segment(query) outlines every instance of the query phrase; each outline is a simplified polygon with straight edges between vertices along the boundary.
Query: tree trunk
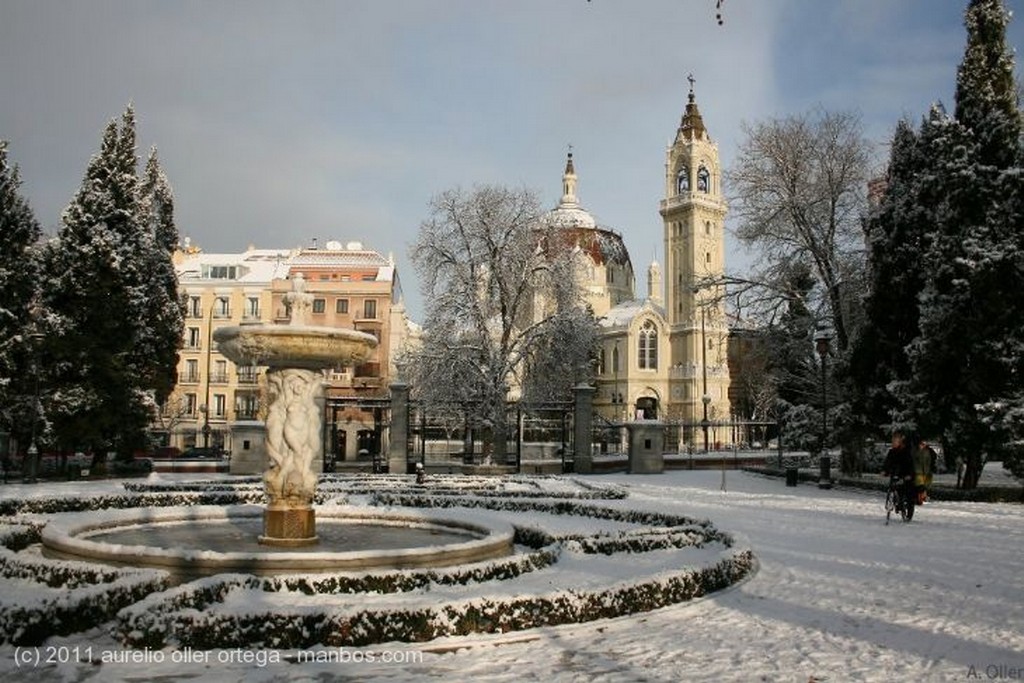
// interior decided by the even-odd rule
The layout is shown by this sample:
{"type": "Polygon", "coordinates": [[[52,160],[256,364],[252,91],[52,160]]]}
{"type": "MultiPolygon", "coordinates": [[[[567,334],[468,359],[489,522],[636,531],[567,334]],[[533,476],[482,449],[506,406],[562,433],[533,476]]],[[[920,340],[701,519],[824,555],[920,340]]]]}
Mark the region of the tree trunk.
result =
{"type": "Polygon", "coordinates": [[[962,489],[972,490],[977,488],[984,464],[981,459],[980,455],[975,452],[971,452],[965,459],[966,465],[962,485],[962,489]]]}

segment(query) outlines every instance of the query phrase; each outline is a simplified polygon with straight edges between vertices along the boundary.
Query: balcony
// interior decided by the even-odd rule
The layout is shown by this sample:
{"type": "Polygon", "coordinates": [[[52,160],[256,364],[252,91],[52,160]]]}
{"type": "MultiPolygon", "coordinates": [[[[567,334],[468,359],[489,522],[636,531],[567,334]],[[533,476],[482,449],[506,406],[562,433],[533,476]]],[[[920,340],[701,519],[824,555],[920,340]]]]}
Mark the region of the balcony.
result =
{"type": "Polygon", "coordinates": [[[225,372],[215,372],[211,374],[210,381],[211,384],[227,384],[229,380],[229,375],[225,372]]]}
{"type": "Polygon", "coordinates": [[[259,373],[255,371],[247,371],[243,372],[239,372],[237,382],[241,385],[256,385],[259,381],[259,373]]]}
{"type": "Polygon", "coordinates": [[[691,203],[716,210],[723,211],[727,208],[724,201],[718,200],[705,193],[692,192],[683,192],[679,194],[660,201],[660,211],[663,213],[691,203]]]}
{"type": "Polygon", "coordinates": [[[200,376],[198,372],[189,372],[185,372],[179,373],[178,382],[181,384],[199,384],[200,376]]]}

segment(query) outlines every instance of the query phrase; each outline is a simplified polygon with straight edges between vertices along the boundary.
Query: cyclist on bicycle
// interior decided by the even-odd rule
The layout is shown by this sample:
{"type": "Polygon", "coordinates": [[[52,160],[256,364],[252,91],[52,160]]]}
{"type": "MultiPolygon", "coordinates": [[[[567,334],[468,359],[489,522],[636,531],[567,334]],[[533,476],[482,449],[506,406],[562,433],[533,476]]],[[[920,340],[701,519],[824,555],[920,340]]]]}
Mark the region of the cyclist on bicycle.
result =
{"type": "Polygon", "coordinates": [[[915,496],[916,489],[914,481],[915,470],[911,445],[913,441],[908,439],[904,433],[897,431],[893,433],[892,446],[887,453],[882,468],[882,474],[890,476],[893,481],[902,483],[901,492],[907,505],[912,506],[915,496]]]}

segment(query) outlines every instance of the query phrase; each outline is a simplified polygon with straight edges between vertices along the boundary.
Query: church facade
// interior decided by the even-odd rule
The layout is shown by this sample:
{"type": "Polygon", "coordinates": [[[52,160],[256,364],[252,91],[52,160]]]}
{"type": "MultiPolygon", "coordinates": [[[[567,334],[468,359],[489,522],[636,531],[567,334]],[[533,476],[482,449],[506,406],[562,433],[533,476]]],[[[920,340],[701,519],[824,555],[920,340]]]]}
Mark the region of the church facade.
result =
{"type": "Polygon", "coordinates": [[[576,196],[576,175],[571,153],[563,177],[563,197],[558,207],[547,215],[548,221],[578,230],[601,248],[593,249],[583,277],[589,303],[599,321],[601,333],[597,361],[594,404],[597,415],[611,423],[640,419],[656,419],[680,424],[680,447],[701,447],[705,438],[716,444],[730,440],[724,424],[731,419],[727,354],[729,333],[720,278],[724,271],[724,220],[728,209],[722,192],[721,171],[717,146],[711,139],[698,108],[691,84],[688,100],[673,142],[666,151],[664,196],[659,207],[663,228],[664,266],[654,261],[648,268],[643,296],[634,295],[632,267],[620,234],[597,226],[591,215],[582,209],[576,196]]]}

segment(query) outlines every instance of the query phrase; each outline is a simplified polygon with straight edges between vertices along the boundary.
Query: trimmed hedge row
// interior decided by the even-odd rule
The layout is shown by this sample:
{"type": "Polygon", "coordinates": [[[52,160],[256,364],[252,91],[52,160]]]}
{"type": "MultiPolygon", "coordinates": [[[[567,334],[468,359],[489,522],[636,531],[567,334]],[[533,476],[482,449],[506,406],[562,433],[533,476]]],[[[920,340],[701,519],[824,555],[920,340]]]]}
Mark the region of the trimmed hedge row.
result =
{"type": "MultiPolygon", "coordinates": [[[[471,498],[451,498],[409,494],[393,494],[384,492],[375,494],[372,499],[373,504],[384,506],[399,506],[429,508],[476,507],[498,511],[519,512],[544,512],[559,515],[572,515],[635,524],[647,527],[663,527],[678,531],[680,527],[692,528],[703,534],[706,541],[717,541],[729,548],[733,542],[731,536],[714,528],[709,521],[669,514],[595,506],[568,501],[543,502],[539,501],[498,500],[471,498]]],[[[622,536],[640,533],[664,533],[661,529],[643,529],[631,532],[621,532],[622,536]]],[[[559,536],[560,539],[578,538],[573,536],[559,536]]]]}
{"type": "Polygon", "coordinates": [[[29,604],[3,605],[0,611],[0,644],[8,642],[17,645],[37,645],[54,635],[65,635],[91,629],[115,618],[119,611],[155,592],[165,590],[168,584],[166,572],[154,570],[120,569],[77,562],[54,561],[43,558],[20,556],[16,551],[39,540],[39,528],[26,525],[13,525],[0,531],[0,579],[27,581],[54,589],[65,589],[61,593],[36,599],[29,604]]]}
{"type": "MultiPolygon", "coordinates": [[[[1024,502],[1024,486],[985,486],[974,489],[958,489],[953,487],[937,485],[929,488],[929,499],[956,502],[970,502],[993,503],[1003,502],[1014,503],[1024,502]]],[[[838,476],[833,476],[833,483],[837,486],[884,493],[888,490],[888,482],[878,479],[862,479],[838,476]]],[[[785,471],[774,467],[748,467],[743,470],[756,474],[773,477],[785,477],[785,471]]],[[[800,481],[817,482],[819,477],[818,472],[808,471],[799,471],[798,476],[800,481]]]]}
{"type": "Polygon", "coordinates": [[[748,575],[755,563],[751,550],[741,550],[709,567],[671,572],[649,580],[592,591],[568,591],[536,596],[518,596],[503,600],[471,599],[435,607],[419,607],[406,610],[326,610],[314,612],[256,612],[249,614],[207,614],[199,611],[213,602],[223,600],[230,591],[247,587],[239,578],[210,587],[203,592],[204,600],[160,619],[145,619],[150,613],[138,605],[120,614],[120,637],[124,646],[157,648],[169,646],[203,649],[248,647],[267,648],[307,648],[320,644],[328,647],[361,646],[390,641],[421,642],[445,636],[506,632],[546,626],[585,622],[643,612],[689,600],[726,587],[748,575]]]}
{"type": "Polygon", "coordinates": [[[48,514],[142,507],[158,507],[204,505],[262,504],[266,498],[263,492],[231,491],[207,492],[132,493],[123,495],[79,496],[69,497],[0,500],[0,516],[13,516],[19,514],[48,514]]]}
{"type": "MultiPolygon", "coordinates": [[[[406,478],[398,478],[381,475],[326,475],[316,488],[320,497],[340,494],[359,495],[370,495],[382,492],[415,493],[443,496],[456,496],[503,497],[596,500],[621,500],[627,497],[627,492],[620,487],[607,485],[594,485],[587,482],[572,480],[580,487],[580,491],[507,490],[502,480],[496,481],[492,478],[477,478],[480,482],[463,482],[452,477],[432,478],[428,484],[413,484],[406,478]]],[[[200,481],[177,483],[127,482],[123,485],[128,491],[138,493],[212,491],[262,491],[262,483],[254,478],[228,483],[213,481],[200,481]]],[[[535,484],[535,477],[523,483],[535,484]]]]}

